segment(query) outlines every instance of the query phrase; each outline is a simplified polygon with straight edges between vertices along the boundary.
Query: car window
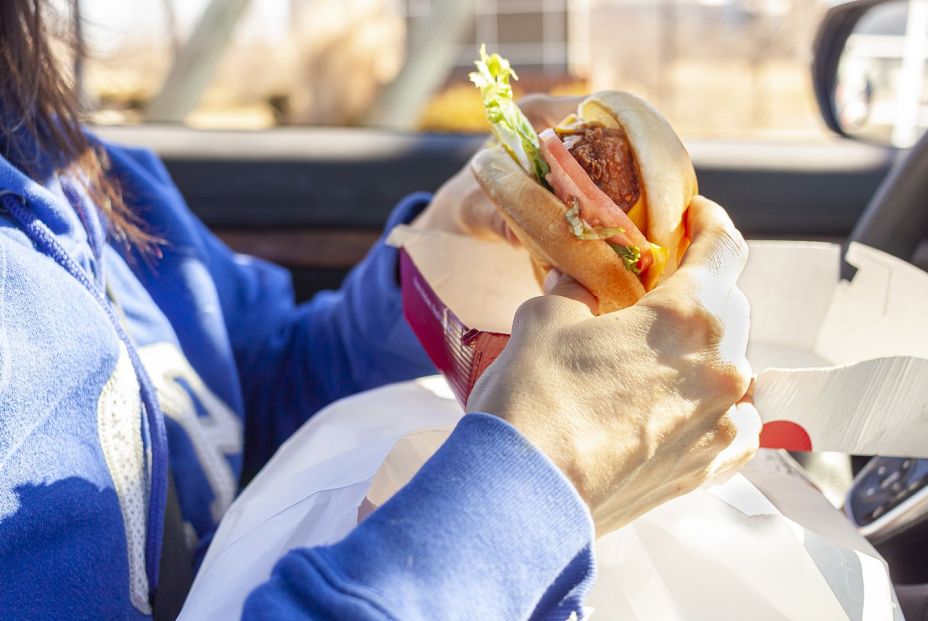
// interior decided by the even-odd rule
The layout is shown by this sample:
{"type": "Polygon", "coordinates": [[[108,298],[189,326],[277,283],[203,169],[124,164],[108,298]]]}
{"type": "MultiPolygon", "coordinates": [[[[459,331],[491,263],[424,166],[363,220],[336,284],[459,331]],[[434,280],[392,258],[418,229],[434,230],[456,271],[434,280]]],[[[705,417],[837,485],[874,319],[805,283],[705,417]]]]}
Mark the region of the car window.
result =
{"type": "Polygon", "coordinates": [[[280,125],[369,125],[442,132],[472,132],[486,129],[478,96],[466,79],[480,42],[509,58],[521,76],[517,90],[575,94],[604,89],[631,90],[656,104],[685,137],[731,139],[827,139],[816,109],[809,70],[811,41],[824,9],[818,0],[401,0],[157,0],[81,0],[82,35],[90,54],[77,68],[82,90],[98,123],[180,122],[199,127],[262,128],[280,125]]]}

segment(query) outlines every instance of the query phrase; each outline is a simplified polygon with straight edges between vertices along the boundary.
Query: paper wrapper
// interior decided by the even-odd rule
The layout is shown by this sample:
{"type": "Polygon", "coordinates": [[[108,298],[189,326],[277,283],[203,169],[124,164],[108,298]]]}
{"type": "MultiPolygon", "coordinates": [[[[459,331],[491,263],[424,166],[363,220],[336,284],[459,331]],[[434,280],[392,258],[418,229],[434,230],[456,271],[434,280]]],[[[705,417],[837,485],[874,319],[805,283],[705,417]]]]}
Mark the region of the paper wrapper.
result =
{"type": "MultiPolygon", "coordinates": [[[[836,244],[805,242],[750,242],[750,258],[739,284],[751,303],[751,329],[748,355],[757,377],[753,399],[765,424],[760,440],[763,447],[916,457],[928,456],[928,274],[892,256],[858,244],[851,245],[846,259],[858,269],[852,282],[839,281],[841,250],[836,244]]],[[[401,248],[404,312],[418,338],[463,405],[481,373],[504,349],[516,309],[524,300],[540,294],[527,254],[503,244],[399,227],[391,235],[388,242],[401,248]]]]}
{"type": "MultiPolygon", "coordinates": [[[[588,601],[592,621],[622,620],[701,621],[708,619],[881,621],[902,618],[894,606],[887,568],[876,552],[826,500],[795,470],[788,458],[771,451],[761,453],[742,472],[671,501],[596,543],[598,574],[588,601]]],[[[244,600],[253,589],[269,577],[273,565],[290,549],[335,543],[356,526],[363,503],[382,504],[410,478],[447,435],[464,413],[441,377],[385,387],[337,402],[312,418],[279,451],[230,507],[210,546],[182,612],[181,619],[239,619],[244,600]]]]}

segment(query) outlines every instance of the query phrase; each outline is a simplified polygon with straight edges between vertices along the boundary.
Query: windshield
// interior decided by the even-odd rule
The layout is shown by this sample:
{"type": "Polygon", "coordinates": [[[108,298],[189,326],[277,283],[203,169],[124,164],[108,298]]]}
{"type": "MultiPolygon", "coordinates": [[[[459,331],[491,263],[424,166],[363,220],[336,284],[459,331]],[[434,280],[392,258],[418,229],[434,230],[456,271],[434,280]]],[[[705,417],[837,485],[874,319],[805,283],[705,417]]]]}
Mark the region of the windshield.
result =
{"type": "Polygon", "coordinates": [[[814,0],[666,0],[650,2],[615,0],[266,0],[260,2],[191,0],[82,0],[82,35],[91,53],[80,66],[81,87],[98,123],[172,122],[214,128],[263,128],[281,125],[377,126],[440,132],[486,132],[479,93],[466,81],[481,42],[510,59],[520,76],[516,94],[535,91],[570,95],[605,89],[629,90],[653,102],[685,137],[733,139],[822,139],[826,136],[815,108],[809,73],[811,39],[824,8],[814,0]]]}

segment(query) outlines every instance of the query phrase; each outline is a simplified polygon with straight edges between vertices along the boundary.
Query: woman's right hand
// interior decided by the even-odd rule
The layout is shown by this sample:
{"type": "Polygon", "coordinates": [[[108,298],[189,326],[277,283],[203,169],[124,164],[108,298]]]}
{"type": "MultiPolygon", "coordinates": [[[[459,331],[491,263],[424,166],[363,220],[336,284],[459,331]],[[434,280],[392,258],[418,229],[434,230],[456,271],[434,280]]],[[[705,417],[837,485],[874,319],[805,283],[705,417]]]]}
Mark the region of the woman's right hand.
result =
{"type": "Polygon", "coordinates": [[[721,206],[697,196],[688,210],[687,226],[692,242],[678,271],[629,309],[594,317],[595,299],[580,285],[555,273],[545,285],[550,294],[527,301],[516,314],[510,343],[477,383],[468,401],[468,410],[495,414],[513,425],[560,467],[589,506],[599,535],[614,530],[663,502],[698,487],[710,477],[746,462],[756,451],[761,422],[752,404],[745,398],[752,372],[745,356],[748,331],[748,302],[735,283],[747,259],[747,246],[721,206]]]}

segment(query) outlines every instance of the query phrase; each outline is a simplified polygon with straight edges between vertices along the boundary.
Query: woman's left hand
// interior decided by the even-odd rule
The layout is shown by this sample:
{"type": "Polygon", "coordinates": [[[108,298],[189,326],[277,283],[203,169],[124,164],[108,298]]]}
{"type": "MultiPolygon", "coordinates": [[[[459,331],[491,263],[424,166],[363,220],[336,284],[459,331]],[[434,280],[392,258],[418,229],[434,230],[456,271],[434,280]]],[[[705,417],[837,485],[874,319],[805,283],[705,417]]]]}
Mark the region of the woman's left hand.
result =
{"type": "MultiPolygon", "coordinates": [[[[446,182],[436,193],[429,207],[413,222],[413,226],[424,229],[466,235],[482,239],[502,239],[517,245],[518,240],[508,228],[499,213],[482,191],[472,173],[468,164],[446,182]]],[[[520,101],[519,106],[537,131],[554,125],[570,113],[575,111],[582,97],[555,97],[544,95],[530,95],[520,101]]]]}

